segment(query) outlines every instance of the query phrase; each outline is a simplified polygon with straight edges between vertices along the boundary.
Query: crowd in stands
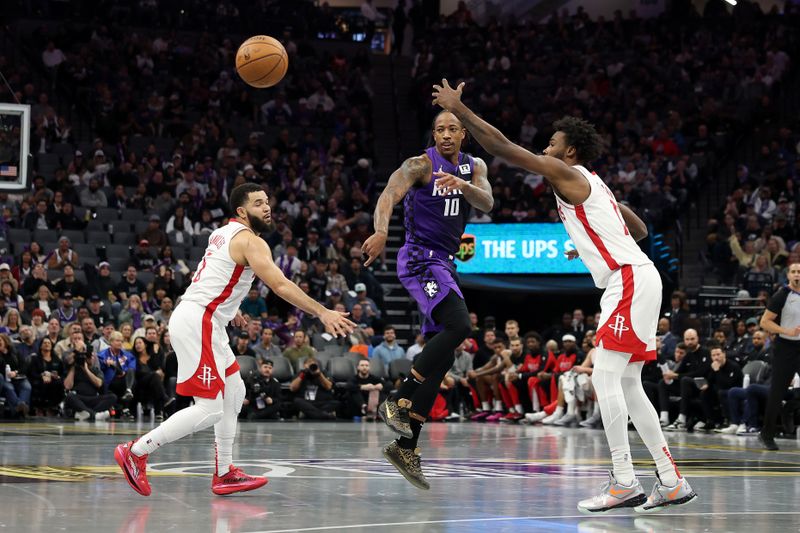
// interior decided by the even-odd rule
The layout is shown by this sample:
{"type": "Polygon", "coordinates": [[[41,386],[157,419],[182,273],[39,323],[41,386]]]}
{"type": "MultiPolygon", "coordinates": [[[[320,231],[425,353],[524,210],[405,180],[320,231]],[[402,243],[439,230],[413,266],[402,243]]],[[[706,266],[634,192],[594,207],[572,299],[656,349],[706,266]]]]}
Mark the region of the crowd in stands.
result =
{"type": "MultiPolygon", "coordinates": [[[[552,132],[552,122],[564,115],[580,116],[597,125],[609,148],[592,166],[620,200],[634,207],[646,221],[661,229],[683,212],[704,183],[715,178],[715,166],[731,148],[734,136],[771,114],[771,94],[790,68],[790,55],[798,41],[792,17],[762,14],[751,2],[741,2],[732,17],[711,9],[701,17],[691,9],[678,20],[667,18],[645,19],[618,11],[610,18],[591,19],[584,10],[553,15],[546,24],[505,24],[492,20],[485,26],[476,25],[464,3],[450,17],[442,17],[419,41],[412,69],[416,105],[422,133],[429,134],[432,114],[430,88],[444,77],[453,82],[465,81],[464,102],[517,143],[538,153],[545,147],[552,132]]],[[[487,159],[496,200],[494,211],[487,215],[475,213],[472,222],[559,221],[552,192],[541,176],[526,174],[491,156],[487,159]]],[[[466,148],[481,155],[483,149],[473,144],[466,148]]]]}
{"type": "MultiPolygon", "coordinates": [[[[383,310],[383,290],[372,272],[362,267],[360,245],[369,234],[370,214],[376,196],[373,157],[368,54],[320,53],[306,41],[283,36],[293,66],[280,88],[255,94],[236,83],[231,67],[235,40],[204,34],[163,31],[113,32],[107,27],[66,21],[56,29],[39,28],[27,42],[41,58],[41,66],[0,57],[0,63],[20,101],[32,105],[36,174],[29,194],[0,196],[6,252],[0,265],[0,352],[2,398],[7,416],[61,415],[83,420],[132,419],[141,410],[160,420],[190,401],[176,394],[177,366],[167,327],[173,307],[188,283],[210,233],[228,219],[227,192],[246,180],[261,183],[270,195],[276,230],[268,237],[277,265],[308,294],[332,308],[350,311],[359,328],[345,340],[329,338],[310,317],[278,300],[265,286],[255,285],[241,306],[248,326],[230,329],[231,344],[247,382],[246,418],[373,419],[378,402],[403,379],[426,341],[420,336],[404,350],[383,310]],[[66,86],[80,105],[90,103],[91,142],[50,103],[66,86]]],[[[769,91],[786,73],[793,36],[781,19],[757,18],[745,29],[732,21],[682,29],[681,46],[675,48],[675,26],[619,14],[612,20],[590,20],[582,11],[541,25],[476,27],[465,7],[433,24],[419,41],[413,71],[420,103],[430,106],[430,84],[444,76],[468,81],[467,102],[527,148],[542,148],[551,121],[567,113],[595,121],[610,144],[608,155],[593,165],[617,194],[657,223],[672,217],[710,174],[727,145],[719,141],[769,108],[769,91]]],[[[551,327],[523,333],[513,319],[500,332],[491,317],[473,317],[473,335],[460,347],[431,419],[596,426],[601,422],[591,386],[593,340],[600,316],[576,310],[551,327]]],[[[710,340],[702,339],[687,314],[683,295],[675,294],[669,315],[659,324],[659,360],[645,367],[645,387],[665,426],[674,430],[710,430],[750,434],[757,427],[768,374],[771,338],[753,320],[724,319],[710,340]]],[[[788,129],[763,150],[758,169],[740,168],[741,180],[708,242],[729,245],[731,257],[718,263],[722,275],[737,276],[747,290],[770,293],[797,249],[797,137],[788,129]],[[769,285],[753,275],[776,269],[769,285]]],[[[497,161],[490,161],[497,205],[491,213],[474,221],[559,220],[542,177],[518,174],[497,161]]],[[[792,412],[783,419],[790,434],[792,412]]]]}

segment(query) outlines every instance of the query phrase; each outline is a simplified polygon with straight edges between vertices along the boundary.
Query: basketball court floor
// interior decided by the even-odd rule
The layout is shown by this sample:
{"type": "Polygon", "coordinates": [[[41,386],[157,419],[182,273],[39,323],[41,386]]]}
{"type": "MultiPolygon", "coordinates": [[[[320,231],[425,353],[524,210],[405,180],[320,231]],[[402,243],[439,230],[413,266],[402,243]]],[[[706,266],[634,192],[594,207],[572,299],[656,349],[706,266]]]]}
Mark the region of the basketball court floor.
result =
{"type": "MultiPolygon", "coordinates": [[[[635,531],[746,531],[756,533],[800,531],[800,447],[796,441],[780,440],[781,452],[762,452],[753,438],[683,434],[668,435],[674,453],[701,500],[665,514],[641,516],[628,511],[602,516],[581,516],[576,510],[576,501],[596,491],[604,479],[608,461],[603,432],[596,430],[474,424],[427,424],[423,440],[423,460],[432,488],[426,492],[416,490],[383,461],[380,449],[392,436],[383,425],[374,423],[306,423],[286,422],[241,424],[233,459],[250,473],[266,474],[271,480],[263,489],[224,498],[210,493],[214,434],[210,429],[159,450],[150,457],[149,471],[153,494],[147,499],[131,491],[112,459],[115,444],[133,438],[152,426],[147,423],[78,423],[56,420],[0,424],[0,529],[11,532],[46,531],[144,533],[167,531],[201,533],[317,531],[414,532],[494,532],[553,531],[606,532],[635,531]]],[[[648,494],[654,480],[642,443],[631,434],[637,470],[648,494]]]]}

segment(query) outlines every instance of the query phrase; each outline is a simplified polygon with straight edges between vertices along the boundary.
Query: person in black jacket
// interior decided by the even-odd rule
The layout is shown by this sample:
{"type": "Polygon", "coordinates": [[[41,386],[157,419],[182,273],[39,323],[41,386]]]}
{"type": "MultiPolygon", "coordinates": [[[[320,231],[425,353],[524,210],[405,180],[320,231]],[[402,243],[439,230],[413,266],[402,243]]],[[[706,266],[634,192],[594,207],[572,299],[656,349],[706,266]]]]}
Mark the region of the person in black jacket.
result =
{"type": "Polygon", "coordinates": [[[695,429],[712,429],[721,421],[716,414],[720,408],[726,420],[730,420],[728,409],[729,402],[727,397],[729,390],[735,387],[741,387],[743,378],[742,368],[735,362],[728,359],[725,347],[720,344],[712,344],[710,353],[711,363],[706,377],[707,383],[700,387],[703,410],[705,419],[704,425],[695,429]]]}
{"type": "MultiPolygon", "coordinates": [[[[664,380],[677,380],[680,384],[680,413],[677,420],[664,429],[671,431],[685,431],[687,427],[687,419],[692,401],[699,396],[700,391],[694,381],[694,377],[705,377],[710,367],[710,355],[707,349],[700,345],[697,331],[693,329],[687,329],[684,333],[684,342],[687,352],[685,356],[674,370],[664,372],[664,380]]],[[[668,395],[664,398],[660,389],[662,412],[669,402],[668,395]]]]}
{"type": "Polygon", "coordinates": [[[250,420],[275,420],[280,418],[279,408],[280,410],[281,390],[280,383],[272,376],[273,366],[273,360],[265,359],[259,366],[259,373],[246,383],[247,394],[243,404],[246,417],[250,420]]]}

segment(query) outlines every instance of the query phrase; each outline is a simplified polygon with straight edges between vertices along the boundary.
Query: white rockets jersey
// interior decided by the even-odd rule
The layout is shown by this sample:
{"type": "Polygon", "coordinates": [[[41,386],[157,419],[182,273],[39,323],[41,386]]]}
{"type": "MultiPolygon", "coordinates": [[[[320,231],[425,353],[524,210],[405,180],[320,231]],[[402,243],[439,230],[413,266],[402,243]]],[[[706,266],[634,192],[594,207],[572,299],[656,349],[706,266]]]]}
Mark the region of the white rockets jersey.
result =
{"type": "Polygon", "coordinates": [[[191,283],[180,300],[193,302],[206,308],[206,313],[219,322],[226,324],[235,317],[237,311],[250,289],[255,277],[251,268],[236,264],[229,253],[229,245],[235,235],[241,231],[250,231],[247,227],[232,219],[228,224],[212,232],[203,258],[199,264],[191,283]]]}
{"type": "Polygon", "coordinates": [[[653,263],[636,243],[625,224],[614,195],[601,178],[580,165],[573,167],[582,173],[589,182],[591,190],[589,197],[580,205],[574,206],[567,203],[556,195],[559,215],[582,260],[590,272],[597,287],[606,288],[609,276],[623,265],[644,265],[653,263]]]}

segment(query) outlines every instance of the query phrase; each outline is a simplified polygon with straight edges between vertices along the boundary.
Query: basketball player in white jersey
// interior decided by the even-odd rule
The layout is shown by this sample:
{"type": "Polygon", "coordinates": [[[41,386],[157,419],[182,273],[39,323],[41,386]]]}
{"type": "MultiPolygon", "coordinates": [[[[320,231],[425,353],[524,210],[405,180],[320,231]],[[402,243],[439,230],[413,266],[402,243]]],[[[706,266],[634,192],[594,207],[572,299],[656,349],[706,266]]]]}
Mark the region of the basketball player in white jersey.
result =
{"type": "Polygon", "coordinates": [[[261,186],[250,183],[237,186],[230,194],[230,206],[235,215],[228,224],[210,234],[208,246],[191,283],[170,318],[169,327],[171,342],[178,359],[178,393],[194,397],[195,404],[176,413],[152,431],[138,439],[118,446],[115,451],[115,457],[133,490],[147,497],[151,491],[146,475],[147,456],[160,447],[199,430],[214,426],[216,449],[216,468],[212,480],[212,492],[221,495],[253,490],[267,483],[266,477],[250,476],[232,464],[232,450],[238,416],[245,396],[245,388],[236,359],[229,345],[225,326],[231,321],[239,328],[246,324],[238,310],[256,276],[265,282],[278,296],[320,320],[328,333],[338,336],[349,334],[356,326],[342,313],[331,311],[307,296],[299,287],[288,280],[273,262],[270,248],[258,235],[267,230],[271,215],[267,196],[261,186]]]}
{"type": "Polygon", "coordinates": [[[597,347],[592,380],[601,408],[601,414],[612,457],[613,470],[599,495],[579,502],[578,510],[589,515],[633,506],[637,512],[655,512],[666,507],[688,503],[697,497],[674,463],[661,429],[658,417],[642,386],[641,373],[644,361],[655,359],[655,336],[661,301],[662,284],[656,268],[635,242],[647,236],[646,226],[632,211],[619,204],[601,179],[581,165],[600,157],[603,143],[593,126],[581,119],[566,117],[553,124],[556,131],[542,155],[537,155],[511,142],[498,130],[478,117],[460,101],[464,82],[454,89],[443,79],[442,86],[434,85],[434,103],[455,114],[472,136],[491,154],[513,165],[545,177],[554,189],[559,214],[576,248],[568,257],[581,257],[599,288],[606,288],[601,300],[601,320],[595,340],[597,347]],[[635,476],[631,456],[627,428],[629,415],[655,461],[658,479],[649,498],[635,476]]]}

